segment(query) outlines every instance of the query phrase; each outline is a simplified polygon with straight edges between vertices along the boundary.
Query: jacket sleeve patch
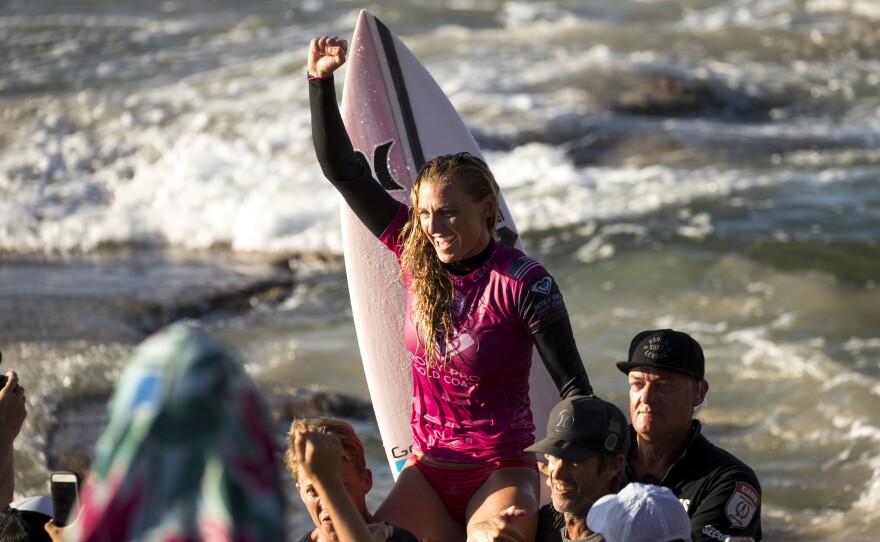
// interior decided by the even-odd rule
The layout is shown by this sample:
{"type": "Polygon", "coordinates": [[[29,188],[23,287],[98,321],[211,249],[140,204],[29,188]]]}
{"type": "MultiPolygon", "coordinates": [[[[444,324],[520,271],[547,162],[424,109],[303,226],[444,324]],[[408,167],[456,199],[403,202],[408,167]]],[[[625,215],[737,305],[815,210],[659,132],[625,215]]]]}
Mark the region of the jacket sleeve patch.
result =
{"type": "Polygon", "coordinates": [[[760,501],[760,495],[753,487],[746,483],[738,482],[733,493],[727,502],[725,509],[726,516],[730,522],[731,526],[735,528],[745,528],[750,525],[757,511],[760,501]]]}

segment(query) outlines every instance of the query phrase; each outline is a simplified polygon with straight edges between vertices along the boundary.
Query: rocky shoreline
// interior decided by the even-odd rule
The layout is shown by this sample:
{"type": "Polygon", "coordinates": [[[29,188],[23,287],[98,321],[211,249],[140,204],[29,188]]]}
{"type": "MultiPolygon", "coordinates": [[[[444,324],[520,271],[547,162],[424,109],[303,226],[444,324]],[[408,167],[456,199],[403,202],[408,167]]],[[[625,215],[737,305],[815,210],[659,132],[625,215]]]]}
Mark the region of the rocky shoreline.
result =
{"type": "MultiPolygon", "coordinates": [[[[48,471],[71,470],[81,473],[87,473],[93,460],[95,445],[107,421],[107,405],[110,395],[81,398],[58,406],[55,417],[55,423],[48,435],[45,457],[48,471]]],[[[279,429],[279,435],[283,435],[281,428],[288,428],[294,418],[330,416],[363,421],[372,420],[374,416],[372,405],[364,400],[329,391],[294,388],[283,390],[272,390],[271,394],[265,395],[274,422],[279,429]]],[[[279,454],[284,453],[279,439],[279,454]]]]}

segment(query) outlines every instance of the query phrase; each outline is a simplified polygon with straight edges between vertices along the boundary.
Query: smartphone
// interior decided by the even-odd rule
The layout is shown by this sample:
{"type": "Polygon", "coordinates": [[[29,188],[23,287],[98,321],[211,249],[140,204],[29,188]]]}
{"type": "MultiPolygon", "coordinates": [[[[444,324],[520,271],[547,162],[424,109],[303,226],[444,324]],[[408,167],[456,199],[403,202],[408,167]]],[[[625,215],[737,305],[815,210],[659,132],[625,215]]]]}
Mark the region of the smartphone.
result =
{"type": "Polygon", "coordinates": [[[51,493],[53,508],[53,517],[56,525],[60,527],[64,527],[77,518],[78,512],[78,503],[80,482],[79,477],[76,473],[68,471],[57,471],[50,474],[50,479],[51,493]]]}
{"type": "MultiPolygon", "coordinates": [[[[4,372],[3,374],[0,374],[0,388],[1,390],[5,386],[8,379],[4,372]]],[[[2,351],[0,351],[0,363],[2,363],[2,351]]]]}

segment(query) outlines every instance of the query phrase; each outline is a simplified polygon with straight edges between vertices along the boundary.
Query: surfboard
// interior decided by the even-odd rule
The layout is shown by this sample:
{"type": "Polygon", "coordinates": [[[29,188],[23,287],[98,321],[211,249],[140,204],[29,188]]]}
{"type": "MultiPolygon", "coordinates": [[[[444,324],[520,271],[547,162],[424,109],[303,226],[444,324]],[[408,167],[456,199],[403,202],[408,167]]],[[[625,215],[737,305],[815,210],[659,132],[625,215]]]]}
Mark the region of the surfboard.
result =
{"type": "MultiPolygon", "coordinates": [[[[420,167],[425,161],[437,156],[467,151],[482,158],[482,154],[469,130],[445,94],[422,63],[390,29],[368,11],[362,10],[350,45],[342,98],[343,121],[357,153],[372,169],[373,175],[397,201],[409,204],[410,189],[420,167]]],[[[399,277],[400,269],[396,257],[368,231],[343,201],[341,214],[344,257],[355,327],[366,378],[385,452],[395,481],[407,459],[411,445],[410,423],[412,387],[410,358],[404,342],[405,292],[399,277]]],[[[558,400],[558,392],[538,355],[534,351],[530,383],[530,398],[537,439],[544,438],[549,412],[558,400]]],[[[501,197],[497,230],[499,242],[524,250],[505,201],[501,197]]]]}

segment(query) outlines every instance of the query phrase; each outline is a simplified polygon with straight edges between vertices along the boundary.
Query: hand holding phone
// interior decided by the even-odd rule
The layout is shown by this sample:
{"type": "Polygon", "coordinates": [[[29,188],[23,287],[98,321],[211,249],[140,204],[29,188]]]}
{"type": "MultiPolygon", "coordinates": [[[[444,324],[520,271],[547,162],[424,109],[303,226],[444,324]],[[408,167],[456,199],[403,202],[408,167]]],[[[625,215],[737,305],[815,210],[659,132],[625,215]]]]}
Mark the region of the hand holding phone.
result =
{"type": "Polygon", "coordinates": [[[79,484],[80,485],[79,477],[76,473],[67,471],[58,471],[50,474],[50,482],[55,524],[60,527],[65,527],[76,519],[78,512],[79,484]]]}
{"type": "MultiPolygon", "coordinates": [[[[2,389],[6,384],[8,380],[8,378],[5,374],[0,374],[0,389],[2,389]]],[[[2,351],[0,351],[0,364],[2,364],[2,351]]]]}

